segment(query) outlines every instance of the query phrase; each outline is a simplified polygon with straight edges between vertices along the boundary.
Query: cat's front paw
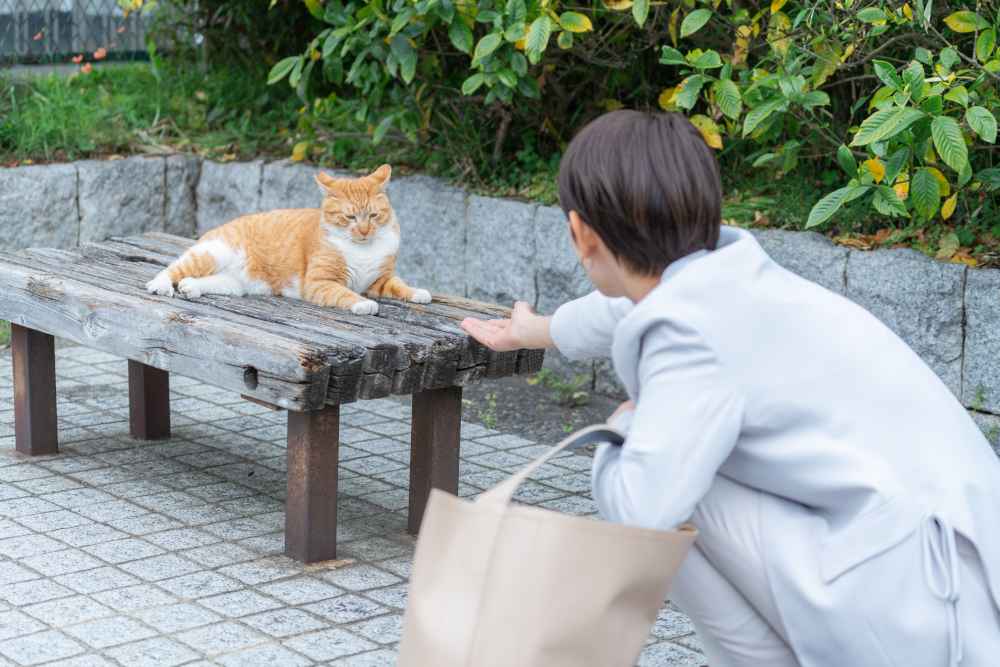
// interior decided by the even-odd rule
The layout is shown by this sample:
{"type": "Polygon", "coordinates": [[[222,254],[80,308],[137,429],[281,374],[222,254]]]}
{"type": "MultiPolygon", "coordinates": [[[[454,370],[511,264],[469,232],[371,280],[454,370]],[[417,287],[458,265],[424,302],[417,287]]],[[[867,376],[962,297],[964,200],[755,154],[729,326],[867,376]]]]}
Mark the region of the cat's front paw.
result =
{"type": "Polygon", "coordinates": [[[166,271],[162,271],[154,278],[146,283],[146,289],[150,294],[154,294],[171,297],[175,296],[175,289],[166,271]]]}
{"type": "Polygon", "coordinates": [[[418,304],[427,304],[432,302],[432,294],[426,289],[414,289],[409,301],[418,304]]]}
{"type": "Polygon", "coordinates": [[[374,301],[366,299],[362,299],[350,307],[351,313],[358,315],[376,315],[378,311],[378,303],[374,301]]]}
{"type": "Polygon", "coordinates": [[[189,299],[196,299],[202,297],[202,292],[198,284],[198,279],[189,277],[182,279],[178,284],[177,289],[180,294],[189,299]]]}

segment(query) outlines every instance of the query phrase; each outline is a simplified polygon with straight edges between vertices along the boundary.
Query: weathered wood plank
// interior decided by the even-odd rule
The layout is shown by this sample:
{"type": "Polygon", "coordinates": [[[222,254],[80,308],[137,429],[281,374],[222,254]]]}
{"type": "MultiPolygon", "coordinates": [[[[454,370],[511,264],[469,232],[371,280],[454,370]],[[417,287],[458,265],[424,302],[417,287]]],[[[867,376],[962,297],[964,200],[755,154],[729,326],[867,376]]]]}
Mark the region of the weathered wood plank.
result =
{"type": "MultiPolygon", "coordinates": [[[[222,309],[264,319],[273,318],[296,328],[305,328],[315,332],[335,331],[339,335],[349,332],[362,342],[376,341],[380,346],[398,345],[402,352],[396,370],[387,383],[383,381],[362,381],[357,398],[376,398],[390,393],[405,394],[419,389],[449,386],[461,366],[463,352],[476,344],[463,333],[454,330],[443,332],[426,326],[393,319],[362,317],[300,301],[293,301],[279,297],[237,298],[206,296],[202,300],[222,309]]],[[[165,244],[154,239],[130,237],[126,239],[87,246],[84,250],[85,254],[97,256],[107,253],[136,262],[156,261],[161,266],[173,259],[173,255],[163,253],[165,244]]],[[[346,402],[350,397],[344,396],[340,402],[346,402]]]]}
{"type": "Polygon", "coordinates": [[[408,529],[411,534],[417,534],[421,523],[431,488],[437,488],[456,495],[458,486],[460,434],[462,399],[462,387],[449,388],[420,392],[413,395],[412,403],[411,450],[408,529]]]}
{"type": "Polygon", "coordinates": [[[180,306],[150,297],[127,295],[38,268],[33,259],[0,252],[0,317],[17,324],[62,337],[164,370],[176,372],[292,409],[311,409],[323,405],[329,380],[329,366],[316,346],[217,318],[193,317],[180,306]],[[245,375],[248,367],[255,369],[258,381],[255,389],[247,389],[245,375]]]}
{"type": "MultiPolygon", "coordinates": [[[[324,360],[331,368],[331,372],[341,376],[337,391],[356,392],[361,383],[362,367],[367,351],[364,347],[322,331],[305,333],[275,322],[225,313],[207,303],[189,301],[146,294],[144,284],[155,270],[148,265],[116,261],[109,263],[106,257],[82,256],[70,251],[51,249],[24,250],[19,254],[30,259],[41,268],[60,274],[65,271],[91,284],[121,293],[162,302],[182,308],[188,318],[222,318],[321,348],[324,354],[324,360]]],[[[339,393],[330,398],[337,399],[339,393]]]]}

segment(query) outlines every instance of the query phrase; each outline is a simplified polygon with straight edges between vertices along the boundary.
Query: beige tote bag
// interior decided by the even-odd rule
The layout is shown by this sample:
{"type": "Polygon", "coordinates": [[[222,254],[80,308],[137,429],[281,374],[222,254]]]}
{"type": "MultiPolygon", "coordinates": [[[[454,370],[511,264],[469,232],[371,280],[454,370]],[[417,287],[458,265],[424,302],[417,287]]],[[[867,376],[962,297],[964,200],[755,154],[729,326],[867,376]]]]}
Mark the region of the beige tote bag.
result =
{"type": "Polygon", "coordinates": [[[634,665],[667,594],[670,582],[698,533],[688,525],[677,531],[644,530],[510,503],[515,490],[531,473],[559,452],[593,442],[623,443],[622,435],[606,426],[591,426],[572,435],[517,474],[470,502],[436,489],[432,490],[420,531],[411,578],[399,666],[408,667],[613,667],[634,665]]]}

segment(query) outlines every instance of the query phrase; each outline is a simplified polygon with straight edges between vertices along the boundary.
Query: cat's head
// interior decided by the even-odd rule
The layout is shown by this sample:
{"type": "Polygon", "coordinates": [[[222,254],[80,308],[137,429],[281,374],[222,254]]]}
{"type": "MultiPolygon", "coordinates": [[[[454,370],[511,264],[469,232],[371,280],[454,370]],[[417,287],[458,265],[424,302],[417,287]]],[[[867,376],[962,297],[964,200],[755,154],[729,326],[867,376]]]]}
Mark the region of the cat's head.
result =
{"type": "Polygon", "coordinates": [[[385,164],[366,176],[355,178],[336,178],[322,172],[317,173],[316,180],[324,194],[321,210],[322,222],[342,236],[360,244],[373,240],[384,227],[396,225],[396,217],[385,191],[391,175],[391,167],[385,164]]]}

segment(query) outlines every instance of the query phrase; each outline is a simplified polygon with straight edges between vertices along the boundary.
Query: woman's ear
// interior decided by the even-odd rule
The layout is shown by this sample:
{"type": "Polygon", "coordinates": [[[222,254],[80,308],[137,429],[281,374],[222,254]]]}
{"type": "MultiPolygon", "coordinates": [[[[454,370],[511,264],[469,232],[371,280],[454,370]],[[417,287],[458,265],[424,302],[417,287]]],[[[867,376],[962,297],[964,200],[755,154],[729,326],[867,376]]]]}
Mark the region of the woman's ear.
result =
{"type": "Polygon", "coordinates": [[[591,258],[598,249],[601,243],[600,239],[590,226],[585,223],[576,211],[570,211],[569,215],[571,239],[581,262],[584,262],[591,258]]]}

